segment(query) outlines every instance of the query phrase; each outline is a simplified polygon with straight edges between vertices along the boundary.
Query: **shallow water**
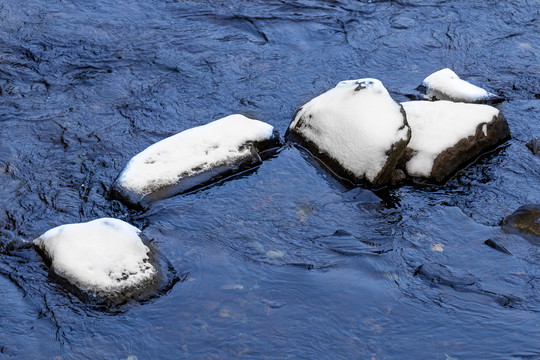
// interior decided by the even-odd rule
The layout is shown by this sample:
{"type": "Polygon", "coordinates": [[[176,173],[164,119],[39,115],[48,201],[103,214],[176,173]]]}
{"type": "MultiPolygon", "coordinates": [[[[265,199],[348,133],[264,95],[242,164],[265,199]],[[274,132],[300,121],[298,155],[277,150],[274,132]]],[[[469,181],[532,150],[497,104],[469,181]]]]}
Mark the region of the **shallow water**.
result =
{"type": "Polygon", "coordinates": [[[540,4],[537,0],[495,1],[238,1],[234,2],[126,0],[118,4],[105,1],[28,0],[0,2],[0,358],[60,359],[165,359],[282,358],[337,359],[523,359],[540,358],[540,244],[500,231],[499,221],[525,203],[540,203],[540,158],[533,156],[524,143],[540,135],[540,4]],[[509,121],[512,139],[496,151],[481,158],[442,186],[423,187],[408,185],[374,194],[366,190],[345,188],[299,149],[288,145],[254,171],[205,189],[158,202],[145,212],[137,212],[107,198],[107,190],[129,158],[152,143],[180,131],[237,112],[269,122],[283,135],[296,108],[345,79],[372,77],[380,79],[399,102],[407,99],[426,75],[448,66],[461,76],[507,98],[499,107],[509,121]],[[59,224],[92,220],[104,216],[118,217],[142,228],[183,278],[165,295],[107,310],[84,304],[53,281],[39,256],[31,248],[11,250],[10,241],[28,241],[59,224]],[[488,238],[507,248],[511,256],[483,244],[488,238]]]}

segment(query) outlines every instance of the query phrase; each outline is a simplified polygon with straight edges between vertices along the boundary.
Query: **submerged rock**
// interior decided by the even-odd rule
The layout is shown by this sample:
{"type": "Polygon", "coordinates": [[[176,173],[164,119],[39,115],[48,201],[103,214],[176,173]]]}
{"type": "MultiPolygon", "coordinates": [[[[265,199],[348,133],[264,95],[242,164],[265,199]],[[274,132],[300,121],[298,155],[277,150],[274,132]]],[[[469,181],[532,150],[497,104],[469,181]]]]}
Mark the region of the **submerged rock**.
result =
{"type": "Polygon", "coordinates": [[[410,138],[410,130],[401,106],[393,100],[381,82],[375,79],[360,79],[340,82],[336,87],[313,99],[298,110],[289,127],[289,132],[304,146],[336,174],[355,183],[365,182],[374,186],[383,185],[390,182],[397,162],[402,155],[410,138]]]}
{"type": "Polygon", "coordinates": [[[279,138],[272,126],[261,121],[250,119],[242,115],[234,114],[199,127],[192,128],[155,143],[131,159],[115,181],[111,189],[111,195],[133,206],[146,207],[153,201],[194,189],[259,164],[265,156],[264,151],[279,146],[279,138]]]}
{"type": "Polygon", "coordinates": [[[441,182],[482,153],[494,147],[507,140],[511,136],[506,119],[496,108],[486,105],[455,103],[447,101],[412,101],[402,103],[412,132],[412,136],[403,160],[408,175],[417,178],[421,178],[436,182],[441,182]]]}
{"type": "Polygon", "coordinates": [[[513,233],[517,233],[525,236],[526,238],[540,241],[540,204],[530,204],[519,207],[515,212],[504,219],[502,226],[503,230],[513,233]]]}
{"type": "Polygon", "coordinates": [[[452,70],[445,68],[434,73],[424,79],[420,88],[424,90],[428,99],[433,100],[448,100],[457,102],[478,103],[493,103],[502,101],[502,98],[466,81],[462,80],[452,70]]]}
{"type": "Polygon", "coordinates": [[[84,223],[63,225],[52,229],[46,232],[34,241],[35,246],[55,274],[67,282],[78,295],[82,295],[100,302],[122,302],[128,299],[155,291],[158,286],[158,272],[154,256],[150,248],[144,244],[139,234],[140,230],[129,224],[120,220],[111,218],[104,218],[84,223]]]}
{"type": "Polygon", "coordinates": [[[540,155],[540,138],[536,138],[534,139],[533,139],[526,144],[527,148],[535,155],[540,155]]]}
{"type": "Polygon", "coordinates": [[[495,241],[491,239],[486,239],[488,240],[484,241],[484,244],[487,245],[492,248],[506,254],[511,255],[512,255],[511,252],[502,245],[495,241]]]}

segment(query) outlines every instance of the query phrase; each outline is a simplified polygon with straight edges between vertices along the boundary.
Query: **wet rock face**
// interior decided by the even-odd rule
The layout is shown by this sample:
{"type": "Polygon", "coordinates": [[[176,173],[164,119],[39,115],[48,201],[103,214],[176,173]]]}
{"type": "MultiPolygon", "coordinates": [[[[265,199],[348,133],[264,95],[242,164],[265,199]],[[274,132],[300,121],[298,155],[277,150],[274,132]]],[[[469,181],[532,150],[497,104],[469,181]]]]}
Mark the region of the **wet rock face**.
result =
{"type": "Polygon", "coordinates": [[[149,246],[143,242],[138,229],[118,219],[104,218],[84,223],[63,225],[49,230],[34,241],[36,248],[50,267],[57,280],[81,298],[90,300],[97,303],[121,303],[133,298],[152,293],[159,287],[161,275],[153,252],[149,246]]]}
{"type": "Polygon", "coordinates": [[[497,146],[510,138],[510,133],[507,121],[501,113],[486,124],[479,124],[476,129],[475,134],[466,138],[462,139],[452,147],[447,149],[437,156],[434,162],[432,173],[432,178],[437,182],[441,182],[456,171],[462,168],[481,154],[497,146]]]}
{"type": "Polygon", "coordinates": [[[279,136],[271,125],[239,115],[231,115],[211,123],[184,131],[152,145],[131,159],[111,187],[111,196],[118,199],[135,208],[144,208],[153,202],[173,195],[189,191],[258,165],[280,144],[279,136]]]}
{"type": "Polygon", "coordinates": [[[391,181],[396,164],[401,157],[410,138],[410,129],[401,106],[392,99],[380,81],[375,79],[360,79],[340,82],[336,87],[315,98],[300,108],[296,113],[289,127],[288,134],[306,148],[335,174],[352,182],[375,186],[385,185],[391,181]]]}
{"type": "Polygon", "coordinates": [[[402,104],[407,114],[408,121],[412,131],[412,137],[404,156],[400,163],[411,177],[438,183],[445,181],[451,175],[481,154],[495,147],[510,138],[510,132],[506,119],[498,110],[490,106],[439,101],[434,102],[424,101],[413,101],[402,104]]]}
{"type": "Polygon", "coordinates": [[[528,204],[530,205],[525,205],[519,208],[512,214],[503,220],[503,229],[509,232],[521,234],[530,239],[540,241],[540,204],[528,204]]]}

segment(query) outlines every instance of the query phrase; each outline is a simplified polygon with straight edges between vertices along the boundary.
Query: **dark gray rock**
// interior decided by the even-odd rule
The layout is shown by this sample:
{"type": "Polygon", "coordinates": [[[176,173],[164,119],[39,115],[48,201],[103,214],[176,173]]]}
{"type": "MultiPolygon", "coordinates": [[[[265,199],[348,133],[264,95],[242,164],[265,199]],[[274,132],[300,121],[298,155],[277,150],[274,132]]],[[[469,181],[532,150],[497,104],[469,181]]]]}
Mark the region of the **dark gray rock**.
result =
{"type": "Polygon", "coordinates": [[[520,207],[515,212],[504,219],[502,225],[503,230],[512,233],[520,234],[528,239],[540,242],[540,204],[528,204],[520,207]]]}
{"type": "Polygon", "coordinates": [[[495,241],[491,239],[486,239],[488,240],[484,241],[484,244],[496,250],[509,255],[512,255],[511,252],[502,245],[495,241]]]}
{"type": "Polygon", "coordinates": [[[529,148],[534,155],[540,155],[540,138],[537,138],[533,139],[526,144],[527,148],[529,148]]]}
{"type": "Polygon", "coordinates": [[[392,184],[396,184],[404,181],[407,179],[407,175],[405,174],[404,170],[396,168],[392,173],[391,182],[392,184]]]}
{"type": "Polygon", "coordinates": [[[490,122],[487,126],[489,136],[485,136],[483,130],[483,125],[478,125],[474,136],[470,136],[461,140],[454,146],[444,151],[435,159],[433,168],[432,177],[437,182],[442,182],[456,171],[462,168],[483,153],[492,149],[510,139],[510,131],[506,119],[500,112],[499,115],[490,122]]]}

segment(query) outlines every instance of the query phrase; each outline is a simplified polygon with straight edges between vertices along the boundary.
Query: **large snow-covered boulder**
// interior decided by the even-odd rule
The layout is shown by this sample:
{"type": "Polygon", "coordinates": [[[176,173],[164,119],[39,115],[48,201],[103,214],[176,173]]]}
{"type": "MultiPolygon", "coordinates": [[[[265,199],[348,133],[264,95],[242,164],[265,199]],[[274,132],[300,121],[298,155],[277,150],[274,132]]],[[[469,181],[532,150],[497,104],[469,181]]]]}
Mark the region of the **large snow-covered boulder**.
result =
{"type": "Polygon", "coordinates": [[[393,171],[397,162],[402,155],[410,138],[410,130],[401,106],[393,100],[384,86],[378,79],[365,79],[342,81],[334,88],[311,100],[297,111],[289,127],[289,132],[305,147],[335,173],[356,183],[363,182],[376,186],[382,185],[391,181],[393,171]]]}
{"type": "Polygon", "coordinates": [[[111,189],[111,195],[137,207],[145,207],[153,201],[191,190],[237,172],[258,165],[265,156],[264,151],[279,145],[279,138],[272,126],[261,121],[250,119],[242,115],[234,114],[208,124],[187,130],[153,144],[132,158],[115,181],[111,189]]]}
{"type": "Polygon", "coordinates": [[[430,75],[424,79],[420,88],[424,90],[428,99],[433,100],[446,100],[458,102],[477,103],[494,103],[502,100],[500,97],[485,90],[464,80],[460,79],[458,75],[450,69],[445,68],[430,75]]]}
{"type": "Polygon", "coordinates": [[[153,254],[148,246],[144,244],[139,235],[140,231],[135,227],[118,219],[108,218],[103,218],[84,223],[63,225],[52,229],[46,232],[33,242],[36,247],[50,267],[54,274],[67,281],[77,293],[102,301],[121,301],[150,292],[158,286],[158,274],[153,254]]]}
{"type": "Polygon", "coordinates": [[[495,108],[487,105],[458,103],[446,101],[413,101],[401,103],[405,110],[412,134],[405,157],[407,173],[412,177],[428,179],[437,182],[441,182],[465,164],[473,160],[480,154],[507,140],[510,136],[508,125],[503,115],[495,108]]]}

